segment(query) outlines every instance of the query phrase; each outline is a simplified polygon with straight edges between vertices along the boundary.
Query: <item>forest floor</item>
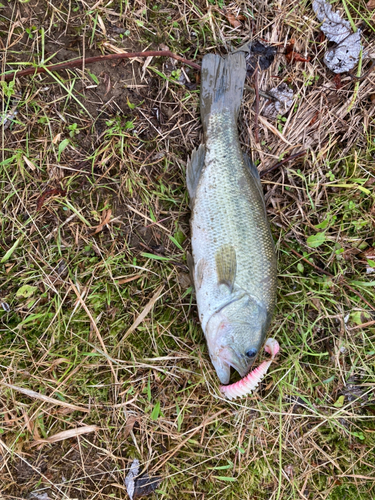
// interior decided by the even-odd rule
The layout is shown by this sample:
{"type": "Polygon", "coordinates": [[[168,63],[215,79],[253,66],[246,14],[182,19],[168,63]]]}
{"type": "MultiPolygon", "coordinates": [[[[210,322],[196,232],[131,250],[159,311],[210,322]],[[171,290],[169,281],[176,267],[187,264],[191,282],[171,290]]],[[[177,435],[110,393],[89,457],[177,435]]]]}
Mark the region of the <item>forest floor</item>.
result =
{"type": "MultiPolygon", "coordinates": [[[[262,172],[281,162],[275,170],[262,176],[268,215],[278,254],[278,305],[269,335],[279,340],[281,351],[258,390],[249,397],[230,402],[222,398],[200,325],[186,261],[190,246],[189,213],[185,174],[188,157],[203,139],[199,113],[199,71],[169,58],[112,60],[61,71],[16,78],[7,84],[1,76],[0,245],[0,499],[91,499],[128,498],[124,480],[135,457],[144,473],[157,478],[156,499],[244,500],[317,499],[375,499],[375,165],[375,71],[358,81],[345,72],[339,80],[324,64],[323,55],[330,45],[322,35],[310,1],[230,2],[223,0],[107,0],[0,0],[0,47],[2,74],[20,69],[121,51],[170,50],[199,64],[205,53],[226,53],[255,38],[278,48],[272,67],[255,75],[259,89],[266,91],[284,81],[294,93],[294,104],[288,113],[270,120],[254,110],[253,80],[248,80],[239,122],[241,145],[262,172]]],[[[374,2],[335,2],[332,7],[361,29],[364,50],[362,73],[370,68],[368,55],[374,53],[374,2]]]]}

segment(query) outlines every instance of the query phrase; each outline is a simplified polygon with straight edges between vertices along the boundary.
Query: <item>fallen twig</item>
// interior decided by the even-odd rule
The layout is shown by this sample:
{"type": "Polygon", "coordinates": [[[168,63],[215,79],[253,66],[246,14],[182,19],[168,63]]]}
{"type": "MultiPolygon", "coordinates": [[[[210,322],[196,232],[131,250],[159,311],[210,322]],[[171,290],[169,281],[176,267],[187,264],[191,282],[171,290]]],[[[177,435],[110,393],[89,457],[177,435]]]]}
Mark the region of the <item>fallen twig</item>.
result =
{"type": "Polygon", "coordinates": [[[260,177],[262,177],[267,174],[275,170],[281,166],[289,161],[296,159],[305,155],[306,153],[306,151],[302,151],[302,152],[289,156],[283,160],[277,163],[268,169],[260,172],[260,177]]]}
{"type": "Polygon", "coordinates": [[[259,96],[258,75],[258,67],[255,69],[254,76],[255,99],[255,109],[254,130],[254,135],[256,143],[257,144],[259,144],[259,119],[258,121],[259,113],[259,108],[260,100],[259,96]]]}
{"type": "Polygon", "coordinates": [[[127,52],[115,54],[110,54],[85,58],[75,59],[62,63],[46,66],[34,67],[9,73],[4,73],[0,75],[0,79],[4,79],[6,81],[12,80],[17,77],[32,75],[70,68],[82,68],[88,64],[110,60],[144,57],[170,57],[190,66],[195,69],[199,70],[202,68],[196,63],[186,59],[170,51],[163,51],[155,51],[135,52],[131,53],[127,52]]]}
{"type": "Polygon", "coordinates": [[[57,195],[65,196],[67,192],[59,188],[54,188],[56,189],[51,189],[47,190],[43,193],[42,194],[37,201],[37,211],[41,210],[46,199],[52,196],[57,195]]]}

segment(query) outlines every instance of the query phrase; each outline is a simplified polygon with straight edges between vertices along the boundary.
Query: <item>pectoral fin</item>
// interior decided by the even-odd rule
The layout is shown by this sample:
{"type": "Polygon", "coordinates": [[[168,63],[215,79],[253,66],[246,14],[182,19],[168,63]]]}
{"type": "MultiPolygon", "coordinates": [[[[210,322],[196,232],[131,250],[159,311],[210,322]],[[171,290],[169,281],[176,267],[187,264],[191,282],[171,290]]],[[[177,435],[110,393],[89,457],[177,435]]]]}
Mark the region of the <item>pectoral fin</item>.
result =
{"type": "Polygon", "coordinates": [[[237,266],[236,253],[235,248],[231,245],[222,245],[215,255],[217,273],[218,277],[218,283],[227,285],[232,291],[234,285],[236,274],[237,266]]]}
{"type": "Polygon", "coordinates": [[[201,288],[204,277],[205,271],[207,267],[207,261],[203,258],[198,261],[198,262],[195,267],[194,277],[194,281],[196,290],[197,292],[201,288]]]}

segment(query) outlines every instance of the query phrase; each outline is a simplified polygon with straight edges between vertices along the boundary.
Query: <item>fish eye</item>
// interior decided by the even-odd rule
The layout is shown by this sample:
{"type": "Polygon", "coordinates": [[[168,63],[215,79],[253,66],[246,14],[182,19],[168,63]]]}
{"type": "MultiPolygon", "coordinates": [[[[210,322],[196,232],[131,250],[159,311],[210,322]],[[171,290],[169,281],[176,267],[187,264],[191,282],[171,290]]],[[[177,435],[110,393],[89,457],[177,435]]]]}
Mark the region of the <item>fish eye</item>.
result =
{"type": "Polygon", "coordinates": [[[245,353],[248,358],[252,358],[255,357],[257,353],[257,349],[256,348],[252,348],[250,349],[245,353]]]}

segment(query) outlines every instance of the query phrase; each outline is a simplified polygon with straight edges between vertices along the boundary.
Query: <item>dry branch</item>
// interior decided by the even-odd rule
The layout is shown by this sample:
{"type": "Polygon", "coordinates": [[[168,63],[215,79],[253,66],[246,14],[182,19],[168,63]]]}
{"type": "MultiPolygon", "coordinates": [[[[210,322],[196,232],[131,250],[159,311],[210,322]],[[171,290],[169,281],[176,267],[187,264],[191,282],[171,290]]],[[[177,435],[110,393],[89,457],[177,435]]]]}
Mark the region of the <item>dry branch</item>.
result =
{"type": "Polygon", "coordinates": [[[85,58],[76,59],[62,63],[46,66],[34,67],[23,70],[19,70],[11,73],[4,73],[0,75],[0,79],[4,79],[6,81],[10,81],[17,77],[32,75],[71,68],[78,68],[83,69],[87,64],[91,64],[97,62],[101,62],[109,60],[126,59],[141,57],[169,57],[188,65],[195,69],[200,70],[200,65],[184,58],[170,51],[146,51],[142,52],[110,54],[85,58]]]}

